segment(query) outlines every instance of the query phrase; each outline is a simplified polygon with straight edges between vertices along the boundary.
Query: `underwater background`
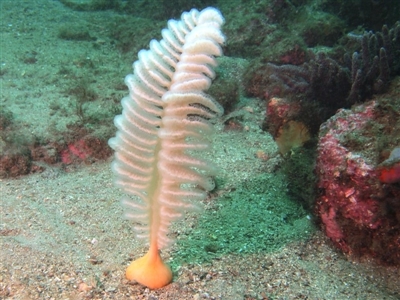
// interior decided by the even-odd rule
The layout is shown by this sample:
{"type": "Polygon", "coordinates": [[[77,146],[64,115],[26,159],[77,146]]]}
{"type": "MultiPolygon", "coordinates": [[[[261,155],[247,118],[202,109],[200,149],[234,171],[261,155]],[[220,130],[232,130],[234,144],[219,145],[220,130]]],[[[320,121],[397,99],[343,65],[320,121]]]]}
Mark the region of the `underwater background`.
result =
{"type": "Polygon", "coordinates": [[[41,0],[0,0],[1,37],[0,42],[0,177],[1,195],[0,236],[0,299],[400,299],[400,1],[260,0],[203,1],[41,0]],[[216,187],[204,202],[202,214],[188,214],[185,219],[173,225],[171,232],[178,242],[161,254],[174,272],[174,282],[163,289],[153,291],[125,280],[124,274],[127,263],[145,253],[146,247],[134,238],[130,222],[124,219],[120,200],[123,194],[114,186],[110,167],[112,152],[106,142],[115,135],[114,116],[121,113],[120,100],[129,93],[124,81],[141,49],[147,49],[151,39],[161,39],[161,31],[171,18],[178,19],[184,10],[217,7],[225,17],[224,32],[226,40],[210,93],[225,108],[225,114],[215,124],[216,131],[212,137],[213,152],[204,154],[217,165],[216,187]]]}

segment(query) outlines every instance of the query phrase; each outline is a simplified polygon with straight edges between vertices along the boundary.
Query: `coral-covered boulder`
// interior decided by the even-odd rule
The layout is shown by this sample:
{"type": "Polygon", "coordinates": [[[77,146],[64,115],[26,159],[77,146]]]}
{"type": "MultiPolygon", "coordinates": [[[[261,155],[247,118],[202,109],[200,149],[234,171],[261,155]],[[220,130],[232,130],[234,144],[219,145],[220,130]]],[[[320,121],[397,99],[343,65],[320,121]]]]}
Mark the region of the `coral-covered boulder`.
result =
{"type": "Polygon", "coordinates": [[[359,257],[374,257],[377,261],[390,265],[400,265],[400,184],[398,174],[400,135],[400,96],[400,81],[398,80],[393,92],[349,110],[341,110],[321,126],[316,172],[318,179],[319,196],[316,206],[316,212],[320,219],[323,230],[336,246],[346,253],[359,257]]]}

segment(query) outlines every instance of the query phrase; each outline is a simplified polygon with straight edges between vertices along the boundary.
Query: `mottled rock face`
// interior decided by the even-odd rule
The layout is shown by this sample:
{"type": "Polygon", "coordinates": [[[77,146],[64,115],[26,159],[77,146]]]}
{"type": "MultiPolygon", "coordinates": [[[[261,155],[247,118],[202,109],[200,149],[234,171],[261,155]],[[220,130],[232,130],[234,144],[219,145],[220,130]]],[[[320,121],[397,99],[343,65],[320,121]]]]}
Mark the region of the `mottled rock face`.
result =
{"type": "Polygon", "coordinates": [[[334,116],[321,126],[316,172],[318,177],[318,186],[320,193],[316,206],[316,211],[326,234],[336,246],[346,253],[358,256],[364,256],[373,257],[384,264],[395,265],[400,265],[400,187],[393,172],[395,167],[398,162],[397,158],[398,150],[393,150],[387,161],[383,161],[380,155],[382,140],[394,141],[397,139],[390,135],[399,123],[387,122],[382,110],[382,104],[379,100],[370,102],[349,110],[341,110],[334,116]],[[389,170],[392,177],[390,181],[382,181],[382,173],[388,178],[389,170]]]}

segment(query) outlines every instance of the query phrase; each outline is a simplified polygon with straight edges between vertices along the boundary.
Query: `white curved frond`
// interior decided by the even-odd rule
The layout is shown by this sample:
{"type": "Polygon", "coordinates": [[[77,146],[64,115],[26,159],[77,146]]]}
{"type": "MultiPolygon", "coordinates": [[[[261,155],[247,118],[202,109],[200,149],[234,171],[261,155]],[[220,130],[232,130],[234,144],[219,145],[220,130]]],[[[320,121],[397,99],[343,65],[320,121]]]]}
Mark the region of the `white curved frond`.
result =
{"type": "Polygon", "coordinates": [[[183,13],[180,20],[170,20],[167,28],[162,30],[162,41],[151,40],[149,50],[141,50],[138,54],[138,60],[133,65],[134,73],[126,76],[125,81],[130,91],[129,96],[122,99],[123,113],[115,118],[114,123],[118,130],[117,135],[109,140],[109,144],[115,151],[115,157],[111,167],[115,177],[115,185],[121,188],[128,196],[123,202],[127,211],[126,215],[134,221],[134,230],[138,238],[155,240],[159,249],[171,245],[172,239],[167,235],[171,222],[182,217],[186,210],[194,210],[199,208],[198,202],[204,199],[209,191],[214,188],[214,183],[210,176],[216,173],[214,165],[209,161],[196,157],[196,153],[209,149],[208,137],[212,132],[212,125],[208,120],[222,115],[223,109],[213,98],[203,92],[211,86],[211,81],[215,76],[216,56],[222,55],[222,48],[225,38],[220,29],[224,21],[220,12],[214,8],[207,8],[200,12],[195,9],[183,13]]]}

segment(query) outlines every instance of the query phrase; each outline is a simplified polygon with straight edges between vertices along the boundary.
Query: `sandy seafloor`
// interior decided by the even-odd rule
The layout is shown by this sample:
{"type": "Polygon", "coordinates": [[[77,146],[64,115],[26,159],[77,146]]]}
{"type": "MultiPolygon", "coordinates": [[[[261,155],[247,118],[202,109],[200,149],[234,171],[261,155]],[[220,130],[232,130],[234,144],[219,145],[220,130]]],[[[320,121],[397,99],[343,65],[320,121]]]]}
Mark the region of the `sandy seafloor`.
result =
{"type": "MultiPolygon", "coordinates": [[[[246,127],[244,131],[223,131],[222,119],[217,122],[212,159],[220,170],[217,177],[218,187],[204,204],[203,216],[189,214],[184,220],[172,226],[171,233],[177,237],[178,243],[161,255],[173,266],[175,282],[155,292],[124,279],[124,270],[131,260],[143,254],[147,248],[134,239],[128,220],[124,220],[119,200],[123,195],[112,185],[111,160],[63,169],[60,165],[46,166],[45,172],[14,179],[1,179],[0,260],[0,299],[348,299],[400,299],[400,269],[378,266],[368,260],[357,261],[338,252],[313,224],[313,217],[288,198],[285,178],[274,173],[282,161],[270,136],[259,129],[265,112],[263,104],[251,99],[246,99],[242,109],[238,110],[246,127]],[[251,183],[256,181],[266,187],[258,189],[251,183]],[[253,204],[258,205],[255,211],[246,207],[253,204]],[[293,215],[292,223],[288,223],[287,214],[293,215]],[[217,247],[204,247],[201,243],[217,247]]],[[[112,12],[80,13],[71,11],[56,1],[17,1],[0,0],[1,16],[1,104],[8,107],[27,135],[49,140],[55,131],[62,132],[66,125],[74,120],[72,98],[64,91],[68,80],[60,69],[64,67],[83,77],[88,70],[82,67],[82,61],[95,61],[95,90],[103,99],[94,103],[99,111],[112,98],[121,95],[113,89],[131,69],[131,62],[136,59],[123,56],[108,42],[107,29],[102,20],[115,17],[112,12]],[[58,27],[76,23],[97,29],[97,41],[68,41],[57,39],[58,27]],[[54,112],[54,104],[64,113],[54,112]],[[35,57],[34,63],[28,59],[31,55],[35,57]]]]}

